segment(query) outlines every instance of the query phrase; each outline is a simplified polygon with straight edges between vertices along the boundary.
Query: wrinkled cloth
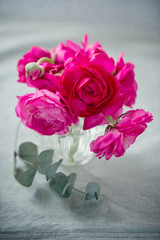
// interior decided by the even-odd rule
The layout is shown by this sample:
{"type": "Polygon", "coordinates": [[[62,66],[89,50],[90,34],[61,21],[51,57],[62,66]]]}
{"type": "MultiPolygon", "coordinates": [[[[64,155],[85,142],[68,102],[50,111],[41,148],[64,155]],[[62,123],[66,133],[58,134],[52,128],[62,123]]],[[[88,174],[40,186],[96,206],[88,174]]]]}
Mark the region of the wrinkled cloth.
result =
{"type": "MultiPolygon", "coordinates": [[[[87,0],[85,6],[80,5],[80,9],[85,18],[92,20],[93,14],[95,20],[83,22],[76,13],[77,20],[58,19],[44,21],[37,19],[40,14],[47,15],[47,10],[40,5],[38,14],[36,18],[24,17],[12,17],[9,10],[7,16],[1,14],[0,21],[0,95],[0,117],[1,121],[0,128],[1,135],[0,156],[0,239],[76,239],[80,240],[99,239],[149,239],[158,240],[160,236],[160,155],[159,147],[160,139],[159,121],[160,117],[160,83],[159,79],[160,73],[160,50],[158,30],[155,24],[152,30],[149,21],[160,23],[157,19],[155,1],[143,1],[143,5],[138,1],[131,1],[126,9],[123,0],[120,6],[113,3],[108,5],[103,1],[95,7],[95,0],[90,6],[87,0]],[[73,172],[77,173],[76,187],[83,191],[87,183],[91,181],[98,182],[101,188],[102,196],[102,203],[98,205],[93,201],[86,201],[82,209],[76,209],[82,195],[74,191],[70,199],[62,199],[50,190],[43,175],[37,174],[33,184],[30,188],[23,187],[16,181],[13,175],[13,157],[14,143],[18,119],[15,113],[15,107],[17,103],[17,97],[36,90],[26,87],[26,84],[16,82],[18,78],[16,66],[19,58],[33,46],[41,46],[49,49],[66,39],[71,39],[78,43],[85,33],[90,34],[89,43],[99,41],[105,50],[112,56],[117,59],[121,52],[125,52],[124,58],[126,62],[132,62],[135,66],[135,78],[138,84],[138,91],[136,103],[133,109],[142,108],[152,113],[154,118],[147,129],[127,151],[123,157],[119,158],[112,157],[109,161],[95,158],[86,165],[79,167],[64,167],[60,169],[67,174],[73,172]],[[114,17],[113,23],[108,18],[106,11],[110,11],[114,17]],[[134,12],[135,26],[127,16],[134,12]],[[121,11],[120,19],[110,10],[121,11]],[[145,13],[140,18],[140,12],[145,13]],[[125,22],[122,18],[124,14],[125,22]]],[[[21,125],[18,143],[29,140],[38,141],[32,132],[21,125]]],[[[63,2],[68,12],[72,11],[71,4],[63,2]]],[[[12,10],[18,12],[18,8],[14,0],[12,10]]],[[[57,16],[58,6],[50,16],[57,16]]],[[[73,4],[73,12],[79,10],[78,6],[73,4]]],[[[0,1],[5,3],[1,11],[6,5],[8,1],[0,1]]],[[[32,7],[31,11],[32,15],[36,8],[32,7]]],[[[24,1],[21,6],[26,6],[24,1]]]]}

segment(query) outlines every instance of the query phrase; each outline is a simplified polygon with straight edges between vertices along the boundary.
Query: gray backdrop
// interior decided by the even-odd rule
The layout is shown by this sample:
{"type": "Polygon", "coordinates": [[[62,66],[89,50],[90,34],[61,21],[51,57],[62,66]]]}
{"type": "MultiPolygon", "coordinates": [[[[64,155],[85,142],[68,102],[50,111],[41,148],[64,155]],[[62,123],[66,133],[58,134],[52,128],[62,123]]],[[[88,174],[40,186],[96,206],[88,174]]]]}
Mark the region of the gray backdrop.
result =
{"type": "Polygon", "coordinates": [[[0,130],[1,134],[0,159],[0,239],[107,239],[160,239],[160,144],[159,120],[160,116],[160,85],[159,81],[160,71],[160,19],[159,15],[160,9],[160,1],[152,0],[94,0],[50,1],[0,0],[0,118],[0,130]],[[97,206],[94,202],[87,202],[80,211],[76,209],[81,195],[74,192],[70,199],[61,199],[51,191],[42,175],[37,175],[32,187],[26,188],[19,185],[13,177],[13,152],[16,126],[18,121],[14,109],[17,101],[16,96],[32,91],[21,84],[16,83],[17,77],[16,65],[19,58],[35,44],[49,49],[55,46],[61,41],[71,39],[79,43],[85,33],[89,33],[89,43],[99,40],[108,54],[117,58],[121,52],[125,51],[125,61],[132,61],[135,65],[136,79],[138,83],[138,96],[134,109],[143,108],[153,113],[154,119],[143,135],[138,138],[135,144],[129,148],[122,158],[113,158],[109,161],[94,159],[83,167],[67,168],[62,169],[67,172],[76,171],[78,175],[76,186],[83,190],[87,182],[96,181],[100,184],[103,197],[103,203],[97,206]]]}

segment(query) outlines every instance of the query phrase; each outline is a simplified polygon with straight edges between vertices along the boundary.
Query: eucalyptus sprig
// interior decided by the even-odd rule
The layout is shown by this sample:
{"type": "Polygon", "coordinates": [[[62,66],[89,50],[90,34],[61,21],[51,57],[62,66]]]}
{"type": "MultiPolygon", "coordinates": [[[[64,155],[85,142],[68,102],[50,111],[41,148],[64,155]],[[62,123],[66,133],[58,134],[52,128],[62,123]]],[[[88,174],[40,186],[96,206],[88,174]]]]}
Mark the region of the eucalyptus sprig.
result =
{"type": "Polygon", "coordinates": [[[23,142],[19,147],[19,149],[14,151],[14,175],[19,183],[25,187],[29,187],[31,186],[37,171],[41,174],[45,175],[46,179],[49,183],[50,188],[55,192],[62,198],[67,198],[71,196],[72,190],[74,190],[82,194],[82,196],[78,208],[80,208],[85,200],[95,200],[99,202],[101,201],[100,186],[95,182],[90,182],[88,183],[84,192],[74,187],[77,175],[75,173],[71,173],[67,176],[62,172],[56,172],[64,159],[62,159],[52,164],[54,154],[54,150],[51,149],[43,151],[38,154],[38,146],[31,142],[23,142]],[[17,167],[17,156],[24,164],[24,169],[17,167]]]}

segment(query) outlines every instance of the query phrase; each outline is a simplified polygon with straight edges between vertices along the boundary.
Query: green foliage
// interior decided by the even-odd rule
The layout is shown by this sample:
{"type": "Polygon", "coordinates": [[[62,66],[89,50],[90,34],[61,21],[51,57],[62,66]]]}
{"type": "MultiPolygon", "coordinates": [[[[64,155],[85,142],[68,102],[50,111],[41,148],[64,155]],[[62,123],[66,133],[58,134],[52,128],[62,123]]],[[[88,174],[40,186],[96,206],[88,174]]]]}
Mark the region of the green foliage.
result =
{"type": "Polygon", "coordinates": [[[22,143],[19,147],[19,151],[18,154],[21,159],[22,157],[22,159],[27,161],[26,163],[28,166],[27,162],[33,163],[35,160],[36,159],[37,159],[38,154],[38,150],[36,145],[34,143],[30,142],[24,142],[26,143],[22,143]]]}
{"type": "Polygon", "coordinates": [[[19,149],[18,153],[14,152],[14,174],[18,182],[24,186],[29,187],[31,186],[35,175],[37,170],[37,163],[38,149],[36,145],[34,143],[30,142],[24,142],[26,143],[22,143],[19,147],[19,149]],[[25,166],[24,169],[18,168],[17,169],[16,163],[17,165],[17,156],[19,156],[20,160],[22,160],[25,164],[27,167],[27,171],[25,166]]]}
{"type": "Polygon", "coordinates": [[[70,195],[74,186],[76,179],[77,175],[76,177],[76,173],[72,173],[67,177],[68,185],[69,185],[67,189],[67,193],[70,195]]]}
{"type": "Polygon", "coordinates": [[[101,200],[100,188],[98,184],[95,182],[89,182],[86,187],[86,191],[82,197],[78,206],[78,208],[81,208],[85,200],[91,200],[95,199],[99,201],[101,200]]]}
{"type": "Polygon", "coordinates": [[[54,178],[51,179],[49,183],[49,184],[51,188],[52,189],[58,193],[61,197],[67,197],[70,195],[66,194],[65,195],[64,189],[66,186],[68,184],[66,175],[61,172],[59,172],[55,174],[54,178]]]}
{"type": "Polygon", "coordinates": [[[51,165],[53,160],[53,155],[54,151],[52,150],[44,150],[46,151],[41,152],[38,157],[38,169],[39,173],[44,174],[46,174],[47,170],[51,165]]]}
{"type": "Polygon", "coordinates": [[[25,171],[21,174],[20,179],[20,183],[24,186],[29,187],[31,186],[35,175],[37,170],[37,166],[36,165],[32,165],[34,166],[31,166],[25,171]]]}
{"type": "Polygon", "coordinates": [[[85,200],[85,196],[87,195],[84,194],[81,199],[78,206],[77,207],[78,209],[81,208],[85,200]]]}
{"type": "MultiPolygon", "coordinates": [[[[82,193],[83,195],[79,204],[78,208],[80,208],[85,200],[94,200],[94,199],[99,201],[101,198],[100,189],[99,185],[95,182],[89,182],[86,187],[86,191],[82,192],[75,188],[74,189],[74,185],[76,180],[76,173],[72,173],[67,176],[63,173],[57,171],[63,160],[61,159],[53,164],[52,163],[54,151],[52,150],[48,150],[42,151],[38,156],[38,148],[34,143],[30,142],[26,142],[24,143],[20,144],[18,154],[15,150],[14,155],[14,175],[18,182],[24,186],[29,187],[31,186],[37,171],[42,174],[46,175],[46,181],[50,180],[49,183],[50,188],[54,191],[57,192],[60,197],[66,198],[70,197],[73,189],[77,191],[82,193]],[[17,155],[25,164],[25,169],[17,168],[17,155]]],[[[71,152],[73,157],[75,150],[78,146],[78,142],[75,142],[75,145],[71,152]]]]}
{"type": "Polygon", "coordinates": [[[99,185],[95,182],[89,182],[86,187],[86,193],[85,200],[90,200],[94,198],[97,200],[99,199],[100,195],[100,189],[99,185]]]}
{"type": "Polygon", "coordinates": [[[58,193],[61,197],[67,198],[71,195],[72,189],[74,185],[76,178],[76,174],[74,173],[72,173],[68,176],[67,176],[61,172],[59,172],[54,175],[54,178],[51,178],[50,182],[49,183],[49,184],[51,188],[52,189],[58,193]]]}
{"type": "Polygon", "coordinates": [[[58,168],[62,162],[63,161],[61,158],[60,160],[49,167],[46,172],[46,178],[47,182],[50,178],[54,178],[54,177],[58,168]]]}

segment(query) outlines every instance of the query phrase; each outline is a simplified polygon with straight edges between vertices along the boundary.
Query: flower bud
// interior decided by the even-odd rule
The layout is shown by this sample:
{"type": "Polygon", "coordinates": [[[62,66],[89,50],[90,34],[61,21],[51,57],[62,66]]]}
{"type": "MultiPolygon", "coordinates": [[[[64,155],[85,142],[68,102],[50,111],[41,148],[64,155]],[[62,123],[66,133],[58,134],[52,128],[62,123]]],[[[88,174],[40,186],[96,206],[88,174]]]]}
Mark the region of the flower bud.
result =
{"type": "Polygon", "coordinates": [[[32,80],[35,80],[39,78],[43,75],[44,71],[44,69],[41,65],[40,67],[36,62],[32,62],[28,63],[25,67],[27,76],[31,77],[32,80]]]}

